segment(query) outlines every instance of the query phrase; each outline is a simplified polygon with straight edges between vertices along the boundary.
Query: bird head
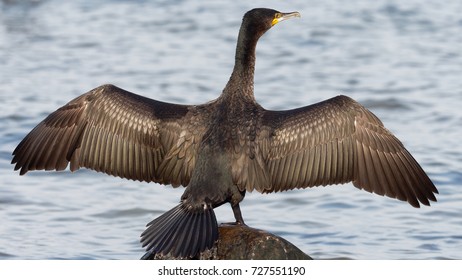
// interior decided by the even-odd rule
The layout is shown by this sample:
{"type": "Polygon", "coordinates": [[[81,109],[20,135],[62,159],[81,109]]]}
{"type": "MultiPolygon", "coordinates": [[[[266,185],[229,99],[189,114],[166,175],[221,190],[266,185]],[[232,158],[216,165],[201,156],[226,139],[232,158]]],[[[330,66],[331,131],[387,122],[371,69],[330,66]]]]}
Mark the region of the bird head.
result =
{"type": "Polygon", "coordinates": [[[259,37],[262,35],[273,26],[282,21],[292,18],[296,17],[300,17],[300,12],[295,12],[283,13],[272,9],[264,8],[256,8],[249,11],[244,15],[243,20],[243,25],[246,26],[247,30],[252,32],[259,37]]]}

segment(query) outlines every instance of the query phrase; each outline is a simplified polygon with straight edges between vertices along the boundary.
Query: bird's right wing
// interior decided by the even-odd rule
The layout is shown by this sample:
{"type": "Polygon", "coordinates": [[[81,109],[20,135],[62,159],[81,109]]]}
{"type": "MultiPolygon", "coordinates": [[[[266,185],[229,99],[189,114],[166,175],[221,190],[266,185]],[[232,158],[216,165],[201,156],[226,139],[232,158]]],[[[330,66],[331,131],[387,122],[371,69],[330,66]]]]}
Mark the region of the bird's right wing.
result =
{"type": "Polygon", "coordinates": [[[253,179],[257,184],[252,186],[243,184],[246,189],[256,189],[262,192],[273,192],[324,185],[344,183],[352,181],[357,188],[406,201],[418,208],[419,202],[428,205],[430,200],[436,201],[434,194],[438,191],[419,165],[398,139],[388,131],[377,117],[357,102],[345,96],[339,96],[310,106],[287,111],[266,111],[262,118],[262,128],[257,142],[259,154],[255,157],[265,164],[260,164],[268,176],[268,180],[253,179]],[[264,182],[269,185],[258,185],[258,182],[264,182]]]}
{"type": "Polygon", "coordinates": [[[34,128],[20,143],[14,151],[12,162],[21,175],[30,170],[63,170],[70,164],[71,171],[84,167],[112,175],[134,180],[187,186],[195,163],[195,154],[204,130],[202,123],[207,114],[195,114],[196,107],[161,102],[140,96],[111,85],[104,85],[78,97],[51,114],[34,128]]]}

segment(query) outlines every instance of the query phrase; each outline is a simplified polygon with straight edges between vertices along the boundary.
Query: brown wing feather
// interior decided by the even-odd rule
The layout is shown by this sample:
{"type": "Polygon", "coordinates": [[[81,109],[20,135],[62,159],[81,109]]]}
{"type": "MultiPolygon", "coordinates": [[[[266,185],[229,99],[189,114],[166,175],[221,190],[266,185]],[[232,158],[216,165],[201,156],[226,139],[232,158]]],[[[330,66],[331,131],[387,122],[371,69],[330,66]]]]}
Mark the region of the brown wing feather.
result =
{"type": "Polygon", "coordinates": [[[289,111],[266,111],[262,118],[262,128],[258,138],[260,157],[267,164],[262,169],[271,179],[269,184],[258,184],[266,180],[251,179],[240,184],[248,190],[255,189],[262,192],[274,192],[324,185],[345,183],[352,181],[355,186],[364,190],[406,201],[417,208],[420,203],[428,205],[430,200],[436,201],[434,194],[438,191],[419,165],[398,139],[389,132],[378,118],[360,104],[345,96],[339,96],[317,104],[289,111]],[[250,180],[255,185],[249,185],[250,180]]]}
{"type": "Polygon", "coordinates": [[[148,182],[152,181],[166,184],[187,185],[195,162],[196,144],[202,136],[203,131],[202,120],[207,115],[194,113],[197,109],[193,106],[179,105],[161,102],[143,97],[126,91],[111,85],[104,85],[78,97],[51,114],[31,131],[20,143],[14,151],[12,163],[16,163],[15,170],[20,169],[21,176],[30,170],[64,170],[70,161],[72,171],[84,167],[124,178],[148,182]]]}

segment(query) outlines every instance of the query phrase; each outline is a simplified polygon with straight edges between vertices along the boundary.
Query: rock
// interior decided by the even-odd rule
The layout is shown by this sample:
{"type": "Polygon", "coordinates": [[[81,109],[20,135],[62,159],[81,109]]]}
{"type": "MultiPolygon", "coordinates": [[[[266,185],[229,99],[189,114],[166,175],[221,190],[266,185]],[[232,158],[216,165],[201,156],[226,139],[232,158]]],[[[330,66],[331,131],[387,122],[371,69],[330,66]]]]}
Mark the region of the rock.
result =
{"type": "MultiPolygon", "coordinates": [[[[265,231],[244,226],[238,225],[223,224],[219,226],[219,238],[214,247],[201,253],[200,255],[189,259],[214,260],[240,260],[251,259],[262,260],[266,259],[285,260],[308,260],[313,259],[289,242],[280,237],[265,231]]],[[[148,252],[141,258],[145,260],[154,259],[173,260],[174,258],[169,255],[165,256],[161,255],[153,255],[148,252]]]]}

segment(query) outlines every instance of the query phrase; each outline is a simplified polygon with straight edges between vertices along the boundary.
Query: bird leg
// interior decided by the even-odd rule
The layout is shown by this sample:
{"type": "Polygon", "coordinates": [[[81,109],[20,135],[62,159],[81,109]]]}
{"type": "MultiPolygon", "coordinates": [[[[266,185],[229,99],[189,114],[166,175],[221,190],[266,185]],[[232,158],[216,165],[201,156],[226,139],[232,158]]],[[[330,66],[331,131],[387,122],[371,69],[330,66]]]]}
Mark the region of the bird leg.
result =
{"type": "Polygon", "coordinates": [[[238,204],[232,205],[232,209],[236,220],[236,225],[242,225],[246,226],[246,225],[243,219],[240,209],[239,203],[236,203],[238,204]]]}
{"type": "Polygon", "coordinates": [[[242,226],[247,226],[244,221],[240,210],[239,204],[235,204],[237,205],[232,205],[232,209],[236,220],[236,222],[234,222],[222,223],[225,225],[242,226]]]}

